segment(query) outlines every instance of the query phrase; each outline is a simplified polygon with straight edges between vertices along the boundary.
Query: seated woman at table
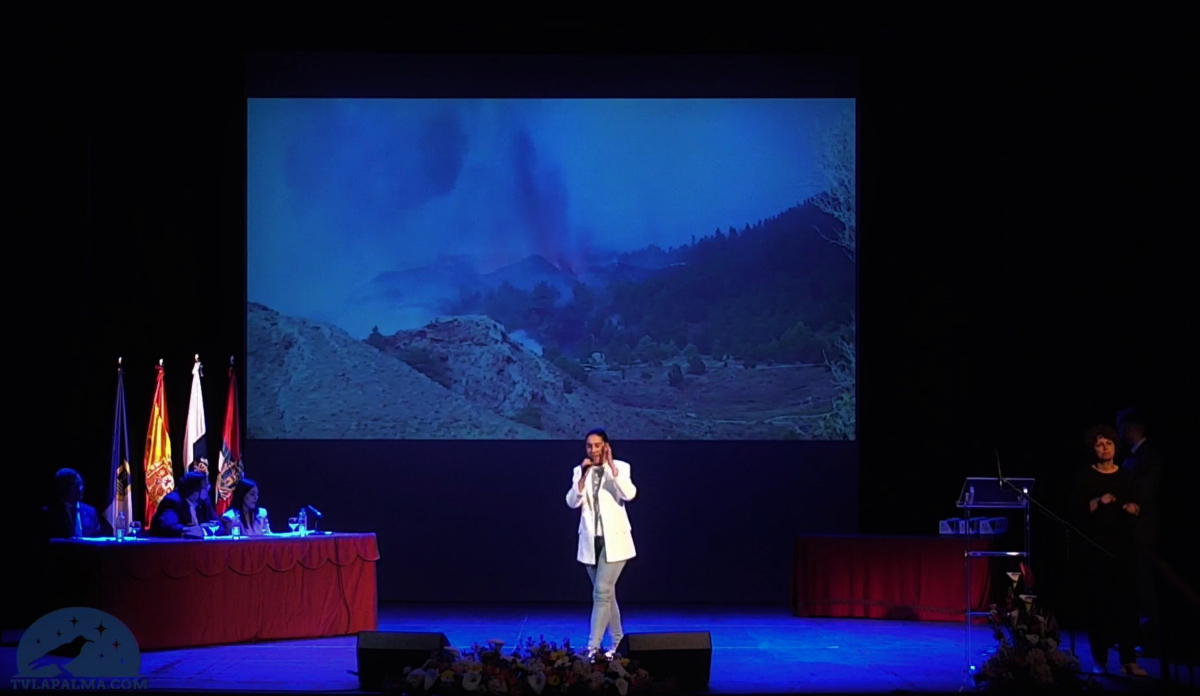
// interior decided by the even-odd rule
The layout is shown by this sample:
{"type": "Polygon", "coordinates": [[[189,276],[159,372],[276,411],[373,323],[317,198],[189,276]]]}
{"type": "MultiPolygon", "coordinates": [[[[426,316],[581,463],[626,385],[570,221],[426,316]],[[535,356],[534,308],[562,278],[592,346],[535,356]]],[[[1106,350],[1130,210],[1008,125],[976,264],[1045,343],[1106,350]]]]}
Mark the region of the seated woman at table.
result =
{"type": "Polygon", "coordinates": [[[259,490],[255,481],[243,477],[236,485],[232,493],[230,507],[223,515],[221,519],[224,535],[230,535],[234,526],[240,526],[243,536],[259,536],[272,534],[269,523],[267,509],[258,506],[259,490]]]}
{"type": "Polygon", "coordinates": [[[180,538],[204,538],[204,524],[217,522],[209,495],[211,488],[207,473],[200,471],[192,471],[184,475],[173,492],[163,497],[159,503],[151,523],[149,534],[156,537],[180,538]]]}

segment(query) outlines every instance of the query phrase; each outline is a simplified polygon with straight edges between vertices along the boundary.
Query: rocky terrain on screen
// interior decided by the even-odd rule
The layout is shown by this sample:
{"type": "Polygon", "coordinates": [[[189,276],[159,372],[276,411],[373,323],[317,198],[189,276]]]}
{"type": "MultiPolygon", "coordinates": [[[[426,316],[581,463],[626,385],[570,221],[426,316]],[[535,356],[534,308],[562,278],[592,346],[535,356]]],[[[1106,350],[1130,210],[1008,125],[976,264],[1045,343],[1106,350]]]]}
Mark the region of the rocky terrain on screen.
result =
{"type": "Polygon", "coordinates": [[[541,431],[554,438],[575,439],[593,427],[602,426],[626,439],[706,438],[710,430],[703,421],[669,411],[642,408],[634,404],[623,404],[571,376],[533,349],[514,339],[500,324],[484,315],[450,316],[433,321],[421,329],[396,332],[391,336],[368,339],[378,350],[408,364],[477,407],[541,431]]]}
{"type": "Polygon", "coordinates": [[[688,374],[682,383],[671,384],[671,371],[689,367],[685,359],[630,366],[609,365],[598,355],[585,372],[569,373],[484,315],[446,316],[418,329],[358,340],[339,328],[318,322],[286,316],[253,302],[248,309],[248,436],[262,439],[574,439],[592,427],[603,426],[624,439],[776,439],[805,437],[809,415],[827,409],[832,393],[825,370],[815,365],[746,366],[739,361],[705,358],[705,374],[688,374]]]}
{"type": "Polygon", "coordinates": [[[336,327],[280,314],[262,305],[250,303],[247,312],[247,403],[248,437],[258,439],[468,439],[488,438],[543,439],[551,435],[502,417],[477,406],[435,382],[403,362],[386,355],[336,327]]]}

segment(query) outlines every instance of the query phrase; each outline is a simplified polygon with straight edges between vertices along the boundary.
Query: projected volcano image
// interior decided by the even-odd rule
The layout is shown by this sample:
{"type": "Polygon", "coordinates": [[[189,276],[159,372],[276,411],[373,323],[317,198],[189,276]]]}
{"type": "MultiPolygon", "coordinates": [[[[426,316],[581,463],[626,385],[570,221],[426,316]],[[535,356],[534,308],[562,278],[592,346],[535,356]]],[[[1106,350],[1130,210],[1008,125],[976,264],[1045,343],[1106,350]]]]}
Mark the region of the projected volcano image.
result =
{"type": "Polygon", "coordinates": [[[601,425],[619,439],[818,440],[855,438],[855,105],[853,100],[564,100],[252,99],[248,101],[247,436],[256,439],[575,439],[601,425]]]}

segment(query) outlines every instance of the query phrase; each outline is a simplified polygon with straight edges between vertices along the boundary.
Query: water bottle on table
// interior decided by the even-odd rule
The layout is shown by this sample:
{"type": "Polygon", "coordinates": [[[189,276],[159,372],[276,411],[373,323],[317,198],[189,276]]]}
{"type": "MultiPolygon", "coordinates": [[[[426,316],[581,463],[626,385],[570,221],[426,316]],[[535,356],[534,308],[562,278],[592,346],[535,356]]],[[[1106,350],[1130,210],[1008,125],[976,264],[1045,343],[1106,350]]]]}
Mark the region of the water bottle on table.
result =
{"type": "Polygon", "coordinates": [[[118,514],[114,532],[116,540],[119,542],[123,541],[126,535],[127,523],[126,513],[122,511],[118,513],[118,514]]]}
{"type": "Polygon", "coordinates": [[[305,509],[301,509],[298,516],[299,524],[299,532],[301,536],[306,535],[308,527],[307,524],[307,513],[305,509]]]}

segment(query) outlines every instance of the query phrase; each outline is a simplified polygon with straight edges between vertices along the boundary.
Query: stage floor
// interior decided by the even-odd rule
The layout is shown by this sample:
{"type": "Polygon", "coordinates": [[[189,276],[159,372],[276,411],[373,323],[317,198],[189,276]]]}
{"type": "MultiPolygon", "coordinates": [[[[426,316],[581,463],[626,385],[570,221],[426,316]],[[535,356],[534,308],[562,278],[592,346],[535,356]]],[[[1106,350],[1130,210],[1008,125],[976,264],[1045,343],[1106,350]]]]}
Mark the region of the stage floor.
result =
{"type": "MultiPolygon", "coordinates": [[[[961,624],[860,619],[799,619],[785,607],[715,607],[709,606],[643,607],[621,606],[626,632],[710,631],[713,645],[710,693],[786,693],[955,692],[964,686],[965,632],[961,624]]],[[[357,692],[355,636],[345,637],[145,652],[142,665],[150,690],[268,692],[272,691],[357,692]]],[[[568,637],[574,645],[585,646],[590,604],[529,606],[381,605],[379,627],[381,631],[435,631],[445,633],[455,647],[497,638],[510,647],[529,637],[558,641],[568,637]]],[[[0,659],[11,674],[16,668],[16,648],[6,640],[0,659]]],[[[986,627],[976,627],[972,640],[978,651],[994,645],[986,627]]],[[[1113,677],[1102,679],[1105,690],[1129,688],[1132,680],[1113,677]]],[[[1085,635],[1077,634],[1077,653],[1088,655],[1085,635]]],[[[1142,666],[1157,677],[1157,661],[1142,660],[1142,666]]],[[[1092,669],[1090,658],[1082,657],[1084,670],[1092,669]]],[[[1158,680],[1142,680],[1151,688],[1158,680]]]]}

